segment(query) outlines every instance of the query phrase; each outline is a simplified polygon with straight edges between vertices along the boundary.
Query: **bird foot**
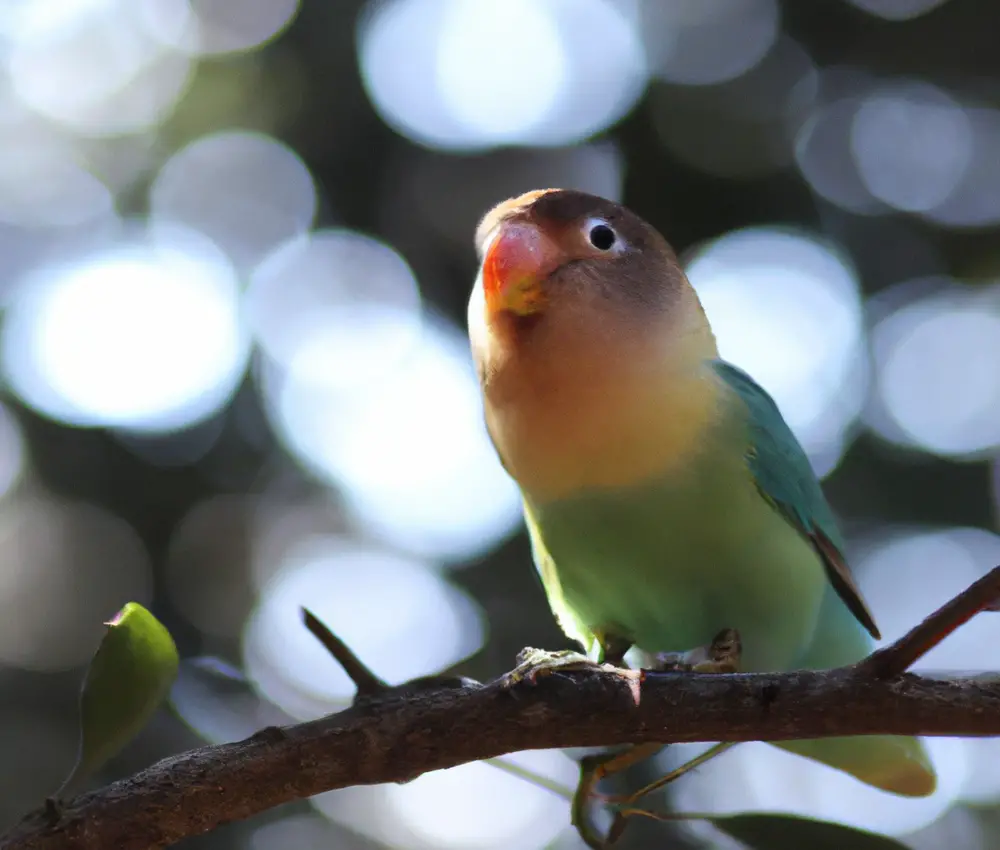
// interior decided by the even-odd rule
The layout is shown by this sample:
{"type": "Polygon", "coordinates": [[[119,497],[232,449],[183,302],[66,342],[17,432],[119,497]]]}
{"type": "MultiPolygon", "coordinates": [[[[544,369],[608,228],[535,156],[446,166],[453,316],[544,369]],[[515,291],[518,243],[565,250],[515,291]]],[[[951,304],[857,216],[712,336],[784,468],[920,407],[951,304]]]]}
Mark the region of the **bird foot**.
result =
{"type": "Polygon", "coordinates": [[[584,654],[572,650],[548,651],[532,647],[526,647],[518,654],[516,667],[504,676],[504,686],[510,687],[523,681],[534,684],[539,676],[546,675],[556,672],[568,672],[578,670],[596,670],[601,666],[584,654]]]}
{"type": "Polygon", "coordinates": [[[619,667],[608,663],[598,663],[582,653],[570,650],[552,652],[531,647],[527,647],[518,654],[516,667],[501,679],[503,687],[508,689],[523,681],[535,684],[539,676],[568,672],[585,671],[612,673],[625,681],[637,706],[640,700],[640,686],[643,676],[642,671],[619,667]]]}
{"type": "MultiPolygon", "coordinates": [[[[649,758],[662,748],[663,744],[651,743],[636,745],[620,753],[606,753],[589,757],[581,763],[581,778],[572,803],[572,821],[584,843],[589,847],[602,850],[615,842],[624,829],[627,817],[638,812],[633,807],[640,798],[679,778],[732,746],[731,741],[713,746],[707,751],[632,794],[620,797],[602,797],[605,802],[617,804],[618,808],[610,833],[602,839],[587,817],[587,802],[596,796],[596,787],[601,780],[620,772],[639,761],[649,758]]],[[[661,672],[731,673],[739,671],[742,652],[741,638],[737,630],[728,628],[719,632],[710,644],[682,652],[660,653],[653,656],[651,670],[661,672]]]]}
{"type": "Polygon", "coordinates": [[[654,656],[653,669],[658,672],[734,673],[739,671],[742,653],[742,645],[739,632],[735,629],[727,628],[719,632],[710,644],[683,652],[660,653],[654,656]]]}

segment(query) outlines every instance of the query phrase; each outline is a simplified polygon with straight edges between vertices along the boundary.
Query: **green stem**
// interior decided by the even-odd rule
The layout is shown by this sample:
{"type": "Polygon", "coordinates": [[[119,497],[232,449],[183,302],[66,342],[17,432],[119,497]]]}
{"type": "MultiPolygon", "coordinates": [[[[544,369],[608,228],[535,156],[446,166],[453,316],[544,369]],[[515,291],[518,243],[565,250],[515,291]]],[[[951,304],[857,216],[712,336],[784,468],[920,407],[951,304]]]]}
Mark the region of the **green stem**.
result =
{"type": "Polygon", "coordinates": [[[549,778],[499,757],[490,759],[485,759],[484,762],[509,774],[524,780],[534,785],[550,792],[568,801],[573,801],[574,791],[549,778]]]}
{"type": "Polygon", "coordinates": [[[637,791],[624,797],[614,798],[609,798],[608,802],[616,802],[627,806],[633,804],[643,797],[655,791],[676,780],[732,748],[737,742],[722,742],[714,745],[701,754],[684,763],[663,776],[641,788],[637,791]]]}
{"type": "Polygon", "coordinates": [[[680,812],[660,813],[638,808],[627,808],[619,810],[618,815],[626,817],[640,816],[655,820],[664,822],[677,821],[713,821],[721,816],[716,814],[701,812],[680,812]]]}

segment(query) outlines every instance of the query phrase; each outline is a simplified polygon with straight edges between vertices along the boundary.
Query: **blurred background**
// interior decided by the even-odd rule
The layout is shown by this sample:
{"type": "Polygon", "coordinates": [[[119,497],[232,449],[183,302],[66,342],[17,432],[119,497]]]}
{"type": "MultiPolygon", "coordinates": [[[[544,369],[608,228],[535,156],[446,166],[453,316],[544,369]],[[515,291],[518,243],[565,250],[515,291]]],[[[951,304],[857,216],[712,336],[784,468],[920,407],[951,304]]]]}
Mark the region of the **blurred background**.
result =
{"type": "MultiPolygon", "coordinates": [[[[215,656],[231,664],[187,663],[174,693],[179,716],[165,711],[94,783],[107,781],[203,741],[237,739],[275,718],[321,716],[350,699],[350,684],[298,620],[304,602],[392,682],[452,667],[482,680],[508,669],[521,646],[566,646],[549,615],[522,532],[516,490],[495,459],[485,433],[465,335],[465,304],[476,271],[472,235],[480,214],[503,198],[544,185],[580,188],[623,201],[660,229],[684,256],[723,350],[770,390],[806,448],[848,533],[853,565],[888,641],[1000,561],[996,514],[1000,475],[1000,3],[981,0],[5,0],[0,7],[0,670],[0,820],[8,824],[55,789],[74,759],[77,686],[106,621],[128,599],[148,604],[172,630],[184,657],[215,656]]],[[[564,800],[487,765],[472,764],[396,786],[337,791],[183,843],[204,850],[497,848],[577,850],[564,800]]],[[[942,779],[933,798],[903,801],[763,744],[744,744],[674,787],[671,805],[698,811],[782,810],[828,818],[900,836],[914,848],[972,850],[1000,845],[1000,743],[941,739],[930,742],[942,779]]],[[[998,668],[1000,615],[979,617],[921,662],[934,669],[998,668]]],[[[621,846],[728,847],[707,828],[633,823],[621,846]]],[[[565,752],[522,753],[513,760],[571,786],[577,767],[565,752]]],[[[646,771],[661,770],[698,749],[677,746],[646,771]]]]}

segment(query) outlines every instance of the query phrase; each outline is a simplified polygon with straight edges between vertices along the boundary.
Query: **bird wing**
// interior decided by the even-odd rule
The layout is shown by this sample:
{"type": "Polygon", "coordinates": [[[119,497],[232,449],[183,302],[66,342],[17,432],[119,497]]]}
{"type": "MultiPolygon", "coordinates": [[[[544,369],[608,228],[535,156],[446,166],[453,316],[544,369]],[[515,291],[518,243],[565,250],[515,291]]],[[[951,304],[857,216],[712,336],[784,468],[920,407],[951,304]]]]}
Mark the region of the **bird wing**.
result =
{"type": "Polygon", "coordinates": [[[719,376],[746,405],[751,440],[747,458],[749,468],[762,495],[801,533],[809,540],[820,556],[832,585],[852,613],[874,638],[879,639],[880,635],[871,612],[863,598],[843,554],[843,541],[831,510],[805,453],[784,419],[771,396],[747,374],[728,362],[716,360],[711,363],[719,376]]]}

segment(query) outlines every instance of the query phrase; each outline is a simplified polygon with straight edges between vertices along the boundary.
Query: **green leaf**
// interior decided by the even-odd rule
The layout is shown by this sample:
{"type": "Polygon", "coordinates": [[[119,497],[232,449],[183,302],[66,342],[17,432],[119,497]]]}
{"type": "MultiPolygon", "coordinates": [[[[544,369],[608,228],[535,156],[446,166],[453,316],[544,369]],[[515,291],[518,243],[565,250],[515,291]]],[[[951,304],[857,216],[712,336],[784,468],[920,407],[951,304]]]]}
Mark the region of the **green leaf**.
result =
{"type": "Polygon", "coordinates": [[[773,850],[778,847],[808,848],[808,850],[891,850],[909,850],[905,845],[889,837],[831,822],[781,814],[743,814],[731,816],[711,818],[711,822],[716,828],[755,850],[773,850]]]}
{"type": "Polygon", "coordinates": [[[98,769],[125,746],[142,729],[166,696],[177,673],[179,660],[175,644],[167,629],[143,606],[131,601],[123,607],[112,620],[105,624],[108,628],[89,666],[80,696],[80,741],[76,765],[55,796],[62,797],[75,784],[98,769]]]}

